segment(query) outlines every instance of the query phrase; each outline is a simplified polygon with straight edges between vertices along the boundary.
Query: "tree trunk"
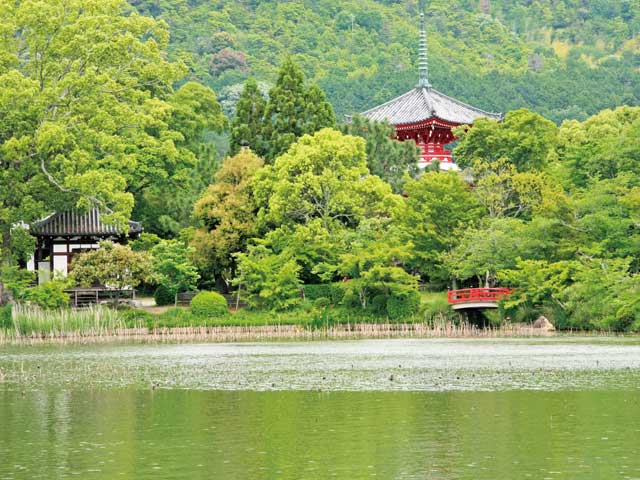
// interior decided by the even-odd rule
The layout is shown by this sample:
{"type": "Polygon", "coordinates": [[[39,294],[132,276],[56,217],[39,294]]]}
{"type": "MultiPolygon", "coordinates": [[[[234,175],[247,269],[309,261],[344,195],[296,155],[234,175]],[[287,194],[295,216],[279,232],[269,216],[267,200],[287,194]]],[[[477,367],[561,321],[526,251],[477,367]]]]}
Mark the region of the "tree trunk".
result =
{"type": "Polygon", "coordinates": [[[174,296],[174,307],[177,307],[178,305],[178,293],[177,290],[174,296]]]}

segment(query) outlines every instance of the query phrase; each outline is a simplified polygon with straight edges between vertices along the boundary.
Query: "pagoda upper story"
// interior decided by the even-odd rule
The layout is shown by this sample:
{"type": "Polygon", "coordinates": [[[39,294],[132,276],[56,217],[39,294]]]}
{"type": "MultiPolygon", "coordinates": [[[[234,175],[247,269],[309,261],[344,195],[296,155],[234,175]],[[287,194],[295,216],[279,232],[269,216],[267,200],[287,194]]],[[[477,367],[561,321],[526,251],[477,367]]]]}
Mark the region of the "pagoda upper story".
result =
{"type": "Polygon", "coordinates": [[[472,125],[477,118],[488,118],[500,121],[503,115],[497,113],[488,112],[464,103],[439,92],[432,87],[428,79],[428,64],[426,34],[424,14],[421,14],[420,51],[419,71],[420,79],[416,88],[388,102],[362,113],[365,118],[381,122],[386,121],[396,128],[396,138],[401,141],[413,140],[421,149],[420,167],[424,168],[435,161],[439,162],[442,169],[446,170],[458,168],[453,161],[452,153],[444,147],[455,140],[452,128],[463,125],[472,125]]]}

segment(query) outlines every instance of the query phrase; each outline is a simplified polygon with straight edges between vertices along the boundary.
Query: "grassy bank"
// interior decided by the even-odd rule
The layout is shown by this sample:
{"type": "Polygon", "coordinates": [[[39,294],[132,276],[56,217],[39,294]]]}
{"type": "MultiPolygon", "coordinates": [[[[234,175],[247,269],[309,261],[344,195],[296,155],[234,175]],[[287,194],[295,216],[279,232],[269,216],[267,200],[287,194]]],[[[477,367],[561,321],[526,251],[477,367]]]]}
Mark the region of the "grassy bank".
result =
{"type": "Polygon", "coordinates": [[[62,342],[97,343],[132,340],[146,342],[231,341],[343,339],[380,338],[459,338],[516,337],[548,336],[546,332],[522,324],[493,326],[482,328],[463,322],[451,316],[449,311],[423,309],[420,315],[394,322],[386,318],[373,317],[338,308],[299,310],[283,313],[278,313],[243,310],[217,318],[194,317],[188,309],[172,308],[158,316],[142,310],[114,310],[101,306],[82,309],[44,310],[27,306],[13,305],[10,320],[5,315],[0,326],[0,343],[21,343],[62,342]]]}

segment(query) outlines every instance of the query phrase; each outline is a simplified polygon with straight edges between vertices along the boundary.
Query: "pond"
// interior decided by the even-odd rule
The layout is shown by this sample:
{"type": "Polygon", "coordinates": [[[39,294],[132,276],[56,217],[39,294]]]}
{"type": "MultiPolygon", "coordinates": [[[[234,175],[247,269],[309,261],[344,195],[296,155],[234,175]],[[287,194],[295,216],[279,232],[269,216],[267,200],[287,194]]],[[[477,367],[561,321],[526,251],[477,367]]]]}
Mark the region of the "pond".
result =
{"type": "Polygon", "coordinates": [[[0,479],[80,478],[85,479],[323,479],[327,478],[442,479],[513,479],[640,478],[640,339],[559,337],[533,340],[391,340],[342,342],[67,346],[0,346],[0,479]]]}

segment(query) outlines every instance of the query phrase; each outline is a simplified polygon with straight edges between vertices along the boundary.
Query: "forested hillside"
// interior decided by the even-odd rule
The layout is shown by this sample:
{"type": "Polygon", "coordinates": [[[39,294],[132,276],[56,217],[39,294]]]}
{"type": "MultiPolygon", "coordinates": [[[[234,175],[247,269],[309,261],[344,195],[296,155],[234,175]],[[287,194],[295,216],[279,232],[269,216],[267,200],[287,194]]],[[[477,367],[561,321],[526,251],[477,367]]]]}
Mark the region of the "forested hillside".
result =
{"type": "Polygon", "coordinates": [[[309,79],[318,83],[327,94],[338,116],[369,108],[411,88],[416,82],[418,15],[422,8],[427,14],[432,84],[440,90],[483,108],[498,112],[527,107],[557,122],[567,118],[583,119],[603,109],[624,104],[637,105],[640,94],[638,71],[640,67],[640,3],[636,0],[432,0],[420,6],[418,1],[384,0],[128,0],[141,12],[169,22],[171,34],[170,53],[190,64],[192,78],[214,88],[228,115],[246,77],[253,76],[266,85],[273,84],[278,66],[285,55],[292,54],[309,79]]]}

